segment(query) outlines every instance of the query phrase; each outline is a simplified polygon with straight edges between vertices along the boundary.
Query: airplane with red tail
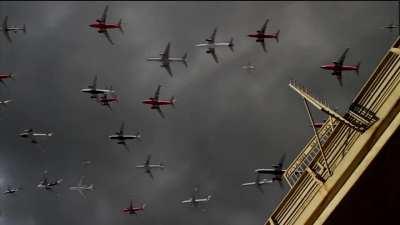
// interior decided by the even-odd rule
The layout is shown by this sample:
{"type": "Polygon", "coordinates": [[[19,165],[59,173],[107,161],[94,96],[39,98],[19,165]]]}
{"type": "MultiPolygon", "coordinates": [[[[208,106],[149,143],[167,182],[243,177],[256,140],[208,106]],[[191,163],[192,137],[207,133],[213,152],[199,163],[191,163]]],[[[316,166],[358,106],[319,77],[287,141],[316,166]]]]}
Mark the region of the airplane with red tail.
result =
{"type": "MultiPolygon", "coordinates": [[[[104,94],[100,97],[101,98],[97,97],[96,101],[101,104],[101,105],[106,106],[112,111],[112,109],[110,103],[113,102],[119,102],[117,95],[113,95],[109,97],[107,93],[102,93],[104,94]]],[[[112,88],[109,89],[112,90],[112,88]]]]}
{"type": "Polygon", "coordinates": [[[140,211],[144,211],[144,209],[146,206],[146,204],[142,204],[142,206],[138,207],[133,207],[133,204],[131,199],[130,204],[131,205],[127,208],[125,208],[124,207],[123,212],[130,214],[135,214],[137,215],[137,213],[135,212],[140,211]]]}
{"type": "Polygon", "coordinates": [[[122,20],[121,18],[117,24],[108,24],[106,23],[108,8],[109,8],[108,4],[105,8],[101,18],[97,19],[96,18],[96,23],[93,23],[89,25],[89,26],[93,28],[98,29],[97,32],[100,33],[104,34],[108,40],[113,46],[114,44],[108,32],[108,29],[119,29],[121,33],[123,33],[122,24],[122,20]]]}
{"type": "Polygon", "coordinates": [[[265,39],[272,38],[274,38],[278,43],[279,41],[279,36],[280,30],[279,30],[275,33],[265,33],[269,20],[268,18],[265,23],[263,25],[261,29],[256,31],[256,33],[254,33],[248,34],[248,37],[257,38],[256,41],[260,43],[265,53],[266,52],[267,52],[265,44],[265,39]]]}
{"type": "Polygon", "coordinates": [[[156,109],[162,118],[166,118],[161,110],[160,106],[165,105],[169,105],[174,106],[176,101],[174,97],[172,97],[168,100],[160,100],[159,97],[161,85],[158,85],[157,89],[155,93],[154,97],[150,97],[149,99],[145,100],[142,101],[143,104],[146,104],[151,105],[151,109],[156,109]]]}
{"type": "Polygon", "coordinates": [[[355,71],[357,75],[359,74],[360,62],[357,63],[359,64],[353,65],[343,65],[346,55],[349,50],[349,48],[347,48],[343,53],[339,59],[334,61],[330,64],[327,64],[320,67],[321,68],[325,70],[329,70],[332,71],[332,75],[336,77],[339,82],[340,86],[343,86],[342,79],[342,71],[355,71]]]}
{"type": "Polygon", "coordinates": [[[7,74],[4,74],[0,73],[0,82],[4,85],[6,86],[6,83],[3,81],[6,79],[11,79],[15,80],[14,77],[15,76],[11,73],[7,74]]]}

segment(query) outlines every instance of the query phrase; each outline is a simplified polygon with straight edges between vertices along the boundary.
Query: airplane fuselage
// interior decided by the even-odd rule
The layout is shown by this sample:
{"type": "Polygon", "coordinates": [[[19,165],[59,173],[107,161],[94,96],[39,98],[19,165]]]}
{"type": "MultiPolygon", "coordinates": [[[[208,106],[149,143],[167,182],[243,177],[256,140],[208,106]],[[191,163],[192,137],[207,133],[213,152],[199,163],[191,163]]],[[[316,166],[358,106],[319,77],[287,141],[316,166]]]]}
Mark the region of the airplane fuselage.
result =
{"type": "Polygon", "coordinates": [[[8,74],[0,74],[0,79],[7,79],[12,78],[12,76],[8,74]]]}
{"type": "Polygon", "coordinates": [[[34,136],[51,136],[50,132],[49,134],[45,133],[33,133],[23,132],[25,133],[20,133],[19,135],[20,137],[24,137],[25,139],[25,137],[34,136]]]}
{"type": "Polygon", "coordinates": [[[258,173],[270,174],[273,175],[280,176],[284,174],[286,170],[282,169],[283,170],[271,169],[256,169],[255,172],[258,173]]]}
{"type": "Polygon", "coordinates": [[[139,137],[136,135],[121,135],[123,136],[119,135],[110,135],[109,137],[110,139],[123,140],[132,139],[136,139],[139,137]]]}
{"type": "Polygon", "coordinates": [[[250,33],[252,34],[248,34],[248,38],[249,37],[260,39],[271,38],[276,38],[277,36],[276,34],[272,34],[256,33],[250,33]]]}
{"type": "Polygon", "coordinates": [[[204,43],[194,45],[197,47],[201,47],[214,48],[224,46],[228,46],[231,44],[228,42],[222,42],[220,43],[204,43]]]}
{"type": "Polygon", "coordinates": [[[112,24],[98,23],[99,22],[88,25],[93,28],[99,29],[99,31],[109,29],[119,29],[121,26],[118,24],[112,24]]]}
{"type": "Polygon", "coordinates": [[[148,60],[146,61],[155,61],[167,63],[170,62],[181,62],[186,61],[182,58],[169,58],[165,60],[163,58],[159,57],[151,57],[146,59],[148,60]]]}
{"type": "Polygon", "coordinates": [[[92,191],[93,190],[93,186],[91,185],[87,186],[83,186],[71,187],[68,189],[78,191],[84,190],[88,190],[92,191]]]}
{"type": "Polygon", "coordinates": [[[325,70],[328,70],[336,72],[343,71],[356,71],[360,68],[356,65],[341,65],[343,66],[332,64],[327,64],[320,67],[321,68],[325,70]]]}
{"type": "Polygon", "coordinates": [[[85,88],[86,89],[82,89],[81,92],[88,93],[94,95],[107,93],[111,93],[115,92],[113,90],[101,89],[85,88]]]}
{"type": "Polygon", "coordinates": [[[160,100],[150,99],[146,99],[148,100],[143,100],[142,103],[144,104],[153,105],[151,106],[167,105],[171,105],[174,103],[170,100],[160,100]]]}

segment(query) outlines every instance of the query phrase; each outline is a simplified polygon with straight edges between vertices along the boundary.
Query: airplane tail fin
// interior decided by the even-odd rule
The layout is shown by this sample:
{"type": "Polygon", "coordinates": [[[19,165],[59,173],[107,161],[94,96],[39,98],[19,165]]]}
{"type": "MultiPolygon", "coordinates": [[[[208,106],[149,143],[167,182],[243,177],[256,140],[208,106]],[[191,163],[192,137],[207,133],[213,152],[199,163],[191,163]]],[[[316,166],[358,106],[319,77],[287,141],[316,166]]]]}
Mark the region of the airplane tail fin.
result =
{"type": "Polygon", "coordinates": [[[141,137],[141,133],[138,131],[136,134],[136,138],[140,141],[142,141],[141,137]]]}
{"type": "Polygon", "coordinates": [[[280,30],[279,30],[275,33],[274,37],[277,42],[278,44],[279,42],[279,36],[280,30]]]}
{"type": "Polygon", "coordinates": [[[207,198],[207,200],[210,200],[212,196],[210,195],[208,195],[207,198]]]}
{"type": "Polygon", "coordinates": [[[51,133],[47,133],[47,136],[50,137],[54,134],[50,132],[51,133]]]}
{"type": "Polygon", "coordinates": [[[175,106],[176,100],[174,96],[172,96],[170,100],[170,104],[175,108],[175,106]]]}
{"type": "Polygon", "coordinates": [[[356,70],[355,70],[358,77],[359,73],[359,70],[361,62],[358,62],[356,66],[356,70]]]}
{"type": "Polygon", "coordinates": [[[122,19],[120,19],[118,23],[118,27],[121,33],[123,34],[124,32],[122,26],[122,19]]]}
{"type": "Polygon", "coordinates": [[[187,54],[186,52],[182,58],[182,62],[185,66],[187,68],[188,67],[187,60],[187,54]]]}
{"type": "Polygon", "coordinates": [[[146,206],[145,202],[144,205],[143,203],[141,209],[144,210],[146,206]]]}
{"type": "Polygon", "coordinates": [[[92,184],[87,188],[90,190],[94,190],[94,185],[92,184]]]}
{"type": "Polygon", "coordinates": [[[159,162],[161,163],[159,164],[161,169],[164,170],[165,168],[165,166],[163,162],[159,162]]]}
{"type": "Polygon", "coordinates": [[[15,80],[15,75],[12,73],[9,74],[10,79],[15,80]]]}
{"type": "Polygon", "coordinates": [[[55,182],[58,184],[60,184],[63,180],[64,179],[60,179],[55,182]]]}
{"type": "Polygon", "coordinates": [[[234,48],[232,47],[234,47],[233,38],[234,37],[232,37],[229,42],[229,45],[228,45],[231,51],[234,52],[234,48]]]}
{"type": "Polygon", "coordinates": [[[23,28],[24,29],[22,29],[25,35],[26,33],[26,25],[24,23],[23,28]]]}

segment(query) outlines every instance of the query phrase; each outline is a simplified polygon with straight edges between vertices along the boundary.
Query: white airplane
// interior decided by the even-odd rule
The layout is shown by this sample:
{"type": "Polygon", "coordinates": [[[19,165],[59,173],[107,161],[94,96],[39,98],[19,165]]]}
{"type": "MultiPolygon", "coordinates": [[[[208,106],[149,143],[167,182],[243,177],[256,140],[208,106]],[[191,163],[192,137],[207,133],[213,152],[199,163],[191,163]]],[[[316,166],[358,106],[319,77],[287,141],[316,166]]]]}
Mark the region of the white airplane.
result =
{"type": "Polygon", "coordinates": [[[6,107],[8,103],[12,102],[12,100],[2,100],[4,101],[0,101],[0,105],[4,106],[5,107],[6,107]]]}
{"type": "Polygon", "coordinates": [[[17,188],[13,188],[9,186],[7,189],[7,191],[4,191],[3,194],[13,194],[17,192],[18,191],[22,190],[22,188],[21,187],[17,188]]]}
{"type": "Polygon", "coordinates": [[[43,190],[52,191],[53,191],[53,187],[59,185],[63,180],[64,179],[59,179],[53,182],[49,182],[47,176],[46,178],[47,171],[44,171],[43,178],[43,180],[36,186],[39,188],[43,190]]]}
{"type": "Polygon", "coordinates": [[[77,191],[82,195],[82,197],[86,198],[86,196],[83,191],[92,191],[94,190],[94,186],[93,184],[89,185],[84,185],[83,182],[84,177],[83,175],[80,179],[80,180],[77,186],[73,187],[69,187],[70,190],[77,191]]]}
{"type": "Polygon", "coordinates": [[[196,198],[196,193],[198,192],[198,188],[195,188],[191,198],[187,200],[181,201],[181,203],[185,204],[189,204],[195,207],[197,207],[200,203],[204,203],[208,202],[211,198],[213,196],[209,195],[205,198],[196,198]]]}
{"type": "Polygon", "coordinates": [[[162,170],[166,167],[161,163],[157,165],[158,164],[150,164],[151,156],[152,155],[148,155],[144,165],[137,165],[136,168],[141,168],[145,169],[145,172],[148,173],[151,178],[154,179],[153,175],[151,171],[152,168],[158,168],[162,170]]]}
{"type": "Polygon", "coordinates": [[[260,179],[260,174],[257,174],[256,179],[254,182],[243,183],[241,186],[250,186],[255,185],[257,187],[260,192],[264,193],[263,188],[262,190],[262,185],[266,184],[270,184],[273,183],[273,180],[264,179],[260,179]]]}
{"type": "Polygon", "coordinates": [[[1,28],[0,28],[3,32],[3,33],[9,42],[11,43],[12,41],[11,36],[10,38],[9,32],[12,31],[15,33],[16,33],[21,30],[22,31],[25,33],[26,33],[26,27],[24,23],[23,27],[11,26],[8,25],[8,16],[6,16],[3,23],[1,28]]]}
{"type": "Polygon", "coordinates": [[[269,169],[257,169],[253,172],[260,174],[267,174],[274,175],[274,178],[273,176],[272,181],[278,181],[281,187],[282,187],[282,177],[283,175],[286,171],[286,169],[282,169],[286,154],[283,154],[278,164],[276,165],[272,165],[273,168],[269,169]]]}
{"type": "Polygon", "coordinates": [[[249,73],[254,72],[255,71],[255,67],[256,66],[252,65],[249,61],[247,65],[243,65],[242,68],[243,69],[247,71],[249,73]]]}
{"type": "Polygon", "coordinates": [[[206,43],[197,44],[194,46],[200,47],[204,47],[208,48],[206,52],[207,54],[211,54],[213,57],[216,63],[220,63],[219,62],[218,58],[215,52],[215,48],[218,47],[224,46],[228,46],[232,52],[234,51],[233,46],[234,46],[233,42],[233,38],[231,38],[229,42],[225,42],[215,43],[215,38],[217,30],[217,28],[215,28],[212,34],[209,38],[208,38],[204,40],[208,42],[206,43]]]}
{"type": "Polygon", "coordinates": [[[117,144],[123,144],[127,151],[129,151],[129,149],[125,141],[126,140],[132,139],[136,139],[141,141],[141,136],[140,132],[137,132],[136,135],[128,135],[124,134],[124,121],[121,125],[120,130],[117,132],[115,132],[115,135],[110,135],[109,138],[112,139],[118,140],[117,144]]]}
{"type": "Polygon", "coordinates": [[[162,51],[160,54],[161,57],[153,57],[147,58],[147,61],[153,61],[162,62],[161,67],[165,68],[171,77],[173,76],[170,66],[170,62],[182,62],[185,66],[185,67],[189,66],[187,64],[187,54],[186,52],[182,58],[175,58],[169,57],[170,46],[170,42],[169,42],[166,47],[163,53],[162,51]]]}
{"type": "Polygon", "coordinates": [[[98,89],[97,86],[97,77],[96,75],[93,81],[92,85],[88,85],[88,88],[82,89],[81,92],[87,93],[91,94],[91,98],[97,99],[97,95],[100,94],[108,93],[112,93],[116,92],[114,90],[106,89],[98,89]]]}
{"type": "Polygon", "coordinates": [[[29,137],[31,139],[31,143],[34,143],[35,144],[39,142],[35,139],[35,137],[40,136],[50,137],[54,134],[50,132],[51,133],[37,133],[32,130],[34,129],[28,129],[24,130],[21,134],[20,132],[19,136],[25,138],[29,137]]]}

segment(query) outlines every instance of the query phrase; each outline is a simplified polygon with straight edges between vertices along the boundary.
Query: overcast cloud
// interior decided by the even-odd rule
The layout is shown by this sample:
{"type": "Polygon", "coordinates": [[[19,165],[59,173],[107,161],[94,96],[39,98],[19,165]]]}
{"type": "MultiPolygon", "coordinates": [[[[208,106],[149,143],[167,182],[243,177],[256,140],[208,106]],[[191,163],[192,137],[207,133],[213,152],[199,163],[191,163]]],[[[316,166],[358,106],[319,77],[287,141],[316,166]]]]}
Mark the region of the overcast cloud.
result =
{"type": "MultiPolygon", "coordinates": [[[[86,224],[199,225],[208,224],[241,225],[262,225],[288,190],[287,185],[282,191],[277,184],[264,187],[265,195],[254,188],[243,189],[240,184],[254,179],[253,169],[263,167],[269,167],[279,159],[283,153],[287,154],[286,165],[296,156],[312,134],[301,98],[288,87],[289,79],[295,79],[344,112],[394,40],[397,34],[380,28],[397,20],[396,2],[0,2],[1,23],[8,14],[10,26],[26,24],[28,33],[11,34],[14,43],[10,44],[0,34],[0,73],[16,73],[16,80],[6,80],[7,86],[0,86],[0,98],[15,101],[0,112],[0,187],[3,192],[9,184],[23,186],[24,190],[13,196],[2,196],[0,203],[0,225],[82,225],[86,224]],[[114,104],[112,112],[96,103],[79,90],[90,84],[97,73],[99,87],[112,84],[120,99],[120,103],[114,104]],[[359,77],[351,72],[343,74],[343,89],[331,74],[318,68],[339,56],[348,46],[350,50],[345,62],[350,65],[362,61],[359,77]],[[88,25],[99,18],[106,4],[110,5],[108,22],[116,22],[122,17],[125,33],[110,31],[114,46],[88,25]],[[216,49],[221,63],[216,64],[210,56],[194,45],[204,41],[218,25],[217,41],[226,41],[234,37],[235,51],[223,48],[216,49]],[[161,90],[161,98],[177,97],[176,109],[165,107],[166,119],[161,119],[158,114],[140,101],[153,95],[158,84],[165,85],[161,90]],[[147,62],[145,58],[157,56],[165,47],[171,41],[171,56],[179,57],[188,52],[188,69],[179,63],[172,64],[173,78],[156,62],[147,62]],[[127,132],[142,131],[143,142],[129,142],[131,153],[106,137],[118,130],[124,120],[127,132]],[[280,29],[280,41],[267,40],[268,53],[263,52],[260,45],[246,35],[260,28],[267,17],[271,19],[266,32],[274,32],[280,29]],[[42,152],[28,141],[16,136],[18,132],[28,128],[53,132],[54,136],[41,142],[46,151],[42,152]],[[200,188],[200,195],[213,194],[205,212],[182,205],[180,201],[189,198],[195,185],[200,188]],[[63,184],[57,188],[61,197],[37,190],[36,186],[41,179],[43,170],[48,170],[50,178],[64,178],[63,184]],[[154,171],[154,181],[135,166],[144,162],[147,154],[153,154],[153,163],[166,162],[167,168],[163,171],[154,171]],[[78,183],[81,175],[86,175],[85,183],[94,183],[96,190],[85,199],[67,188],[78,183]],[[148,205],[145,211],[137,216],[124,215],[120,210],[128,205],[130,200],[148,205]],[[256,67],[256,73],[248,74],[240,68],[250,60],[256,67]],[[84,169],[80,163],[86,158],[94,164],[84,169]]],[[[315,119],[322,120],[326,116],[314,110],[315,119]]]]}

